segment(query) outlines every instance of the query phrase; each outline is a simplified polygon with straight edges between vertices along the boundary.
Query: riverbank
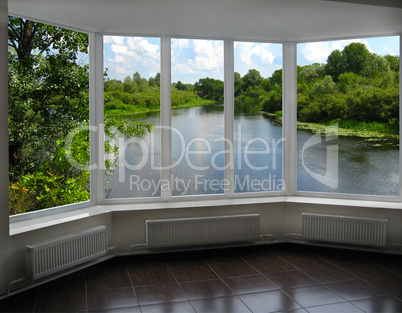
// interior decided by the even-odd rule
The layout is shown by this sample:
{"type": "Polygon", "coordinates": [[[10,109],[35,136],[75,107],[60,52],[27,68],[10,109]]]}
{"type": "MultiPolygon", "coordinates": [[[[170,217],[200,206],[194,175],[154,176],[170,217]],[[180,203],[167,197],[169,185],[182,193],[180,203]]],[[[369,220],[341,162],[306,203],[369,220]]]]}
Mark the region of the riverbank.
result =
{"type": "MultiPolygon", "coordinates": [[[[332,135],[330,134],[341,136],[358,137],[362,138],[366,141],[372,141],[374,146],[390,145],[391,146],[399,146],[399,135],[385,132],[382,132],[378,130],[373,130],[367,129],[371,127],[374,129],[377,123],[370,125],[370,123],[343,123],[348,124],[352,127],[348,128],[339,126],[336,120],[330,123],[324,124],[315,123],[297,122],[297,130],[303,130],[310,131],[317,134],[326,135],[332,135]],[[365,129],[364,127],[368,127],[365,129]]],[[[282,125],[282,112],[270,113],[265,112],[261,110],[261,113],[270,117],[273,121],[275,123],[282,125]]],[[[379,125],[378,129],[383,129],[386,127],[380,127],[379,125]]]]}
{"type": "MultiPolygon", "coordinates": [[[[128,116],[137,114],[141,114],[151,112],[160,112],[160,106],[151,106],[149,107],[137,107],[133,110],[130,111],[126,110],[105,110],[105,114],[109,115],[118,116],[128,116]]],[[[198,100],[170,107],[173,109],[184,108],[186,108],[207,105],[216,104],[217,102],[213,100],[202,99],[198,99],[198,100]]]]}

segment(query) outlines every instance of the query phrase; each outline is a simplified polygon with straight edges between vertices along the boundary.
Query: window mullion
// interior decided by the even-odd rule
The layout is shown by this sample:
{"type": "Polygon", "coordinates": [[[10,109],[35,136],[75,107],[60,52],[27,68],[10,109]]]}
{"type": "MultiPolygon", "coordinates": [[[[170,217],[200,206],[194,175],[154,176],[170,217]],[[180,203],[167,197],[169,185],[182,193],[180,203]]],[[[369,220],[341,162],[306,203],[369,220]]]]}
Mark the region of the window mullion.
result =
{"type": "Polygon", "coordinates": [[[225,146],[225,151],[230,153],[225,153],[225,178],[229,183],[225,191],[225,195],[230,198],[234,193],[234,129],[234,42],[231,38],[224,41],[224,124],[225,146]]]}
{"type": "MultiPolygon", "coordinates": [[[[161,122],[161,149],[162,179],[164,182],[168,181],[170,186],[172,186],[170,165],[171,167],[171,125],[171,38],[168,36],[161,36],[161,73],[160,82],[161,114],[160,118],[161,122]]],[[[164,190],[162,187],[161,194],[162,198],[166,200],[170,199],[172,194],[172,190],[164,190]]]]}
{"type": "MultiPolygon", "coordinates": [[[[402,122],[401,124],[402,118],[402,67],[402,62],[399,62],[399,114],[399,200],[402,201],[402,173],[401,168],[402,170],[402,155],[401,151],[402,141],[402,122]]],[[[399,42],[400,48],[399,50],[401,55],[402,49],[402,35],[400,36],[399,37],[399,42]]]]}
{"type": "Polygon", "coordinates": [[[90,33],[89,40],[89,60],[90,64],[89,69],[90,76],[89,81],[90,86],[89,91],[90,106],[89,107],[90,131],[90,162],[91,166],[90,189],[90,199],[94,204],[98,204],[104,202],[104,177],[105,173],[104,166],[104,107],[103,56],[103,35],[96,33],[90,33]]]}
{"type": "Polygon", "coordinates": [[[283,87],[282,91],[283,95],[283,135],[284,139],[283,152],[283,175],[286,186],[286,192],[288,196],[292,195],[296,192],[297,184],[297,44],[294,42],[285,42],[283,46],[283,87]]]}

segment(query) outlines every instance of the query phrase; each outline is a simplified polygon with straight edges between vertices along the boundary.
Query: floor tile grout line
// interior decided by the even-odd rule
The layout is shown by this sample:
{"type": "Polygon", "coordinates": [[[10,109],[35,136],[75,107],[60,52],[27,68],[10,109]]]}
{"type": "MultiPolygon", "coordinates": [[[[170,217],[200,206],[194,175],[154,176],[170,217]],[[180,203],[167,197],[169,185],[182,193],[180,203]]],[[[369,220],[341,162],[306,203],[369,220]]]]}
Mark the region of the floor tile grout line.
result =
{"type": "MultiPolygon", "coordinates": [[[[382,290],[385,294],[386,295],[391,295],[387,291],[382,288],[380,288],[362,278],[351,272],[346,269],[342,268],[342,266],[335,263],[320,256],[313,252],[314,256],[315,256],[320,258],[324,260],[329,263],[329,264],[342,270],[346,272],[354,277],[359,281],[361,281],[375,288],[382,290]]],[[[321,283],[305,272],[304,273],[303,269],[299,268],[293,264],[291,264],[300,270],[302,272],[307,275],[311,278],[316,281],[321,285],[332,292],[349,302],[349,300],[348,300],[326,286],[327,283],[321,283]]],[[[373,265],[375,265],[375,263],[371,262],[369,262],[373,265]]],[[[345,281],[352,281],[350,280],[342,280],[345,281]]],[[[365,299],[368,299],[373,297],[369,297],[365,299]]],[[[341,281],[336,281],[339,282],[343,282],[341,281]]],[[[379,297],[380,295],[376,296],[379,297]]]]}
{"type": "MultiPolygon", "coordinates": [[[[297,266],[276,253],[274,252],[272,252],[276,255],[281,258],[285,261],[293,266],[302,273],[306,275],[312,279],[313,280],[317,282],[317,285],[319,285],[325,288],[336,295],[340,297],[346,301],[349,301],[335,292],[331,290],[322,283],[315,279],[310,275],[303,271],[303,269],[297,266]]],[[[306,310],[307,309],[303,306],[287,293],[285,290],[281,289],[284,293],[301,306],[302,308],[306,310]]],[[[302,287],[286,288],[289,289],[299,288],[306,287],[310,287],[308,286],[300,286],[302,287]]],[[[314,256],[319,257],[319,256],[314,253],[313,252],[314,256]]]]}
{"type": "Polygon", "coordinates": [[[35,313],[36,308],[38,300],[39,295],[39,291],[37,289],[35,292],[35,299],[32,313],[35,313]]]}
{"type": "MultiPolygon", "coordinates": [[[[234,296],[236,296],[239,301],[245,305],[247,309],[249,309],[251,313],[253,313],[253,312],[249,306],[243,301],[235,291],[230,288],[230,287],[218,273],[212,268],[208,262],[204,260],[204,261],[207,265],[215,274],[228,289],[232,292],[234,296]]],[[[244,261],[241,257],[240,259],[243,261],[244,261]]],[[[240,257],[237,255],[236,255],[236,256],[240,257]]],[[[243,277],[245,276],[240,276],[243,277]]]]}
{"type": "Polygon", "coordinates": [[[131,286],[134,294],[136,298],[138,305],[139,308],[141,313],[142,313],[142,309],[136,292],[135,287],[132,281],[129,270],[128,269],[127,263],[125,262],[124,261],[124,266],[126,271],[126,275],[127,274],[130,281],[131,286]]]}
{"type": "Polygon", "coordinates": [[[191,301],[187,295],[184,291],[182,287],[176,277],[173,273],[171,269],[165,260],[164,261],[164,262],[171,275],[172,275],[176,282],[183,294],[187,299],[187,300],[190,304],[194,311],[194,312],[198,312],[197,311],[191,301]]]}
{"type": "Polygon", "coordinates": [[[88,311],[88,293],[87,278],[87,271],[84,271],[84,275],[85,287],[85,299],[86,313],[88,313],[89,309],[88,311]]]}
{"type": "Polygon", "coordinates": [[[333,264],[337,267],[343,270],[349,274],[355,277],[359,280],[373,287],[381,290],[387,295],[389,295],[389,292],[385,290],[384,289],[377,286],[363,278],[359,276],[358,276],[349,270],[347,269],[342,268],[341,265],[337,265],[337,264],[330,262],[333,264]]]}

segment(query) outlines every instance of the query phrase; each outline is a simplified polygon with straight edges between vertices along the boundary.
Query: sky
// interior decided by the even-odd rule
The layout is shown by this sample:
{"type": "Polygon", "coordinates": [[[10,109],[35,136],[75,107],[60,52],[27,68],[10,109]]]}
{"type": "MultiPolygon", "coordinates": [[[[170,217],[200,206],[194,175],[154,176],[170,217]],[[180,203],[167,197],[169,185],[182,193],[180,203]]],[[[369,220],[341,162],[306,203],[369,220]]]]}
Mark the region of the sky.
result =
{"type": "Polygon", "coordinates": [[[399,36],[394,36],[392,37],[366,38],[362,39],[344,40],[332,41],[318,42],[298,44],[297,52],[298,54],[298,65],[304,65],[316,63],[326,63],[328,56],[335,50],[343,51],[344,47],[353,42],[360,42],[365,44],[371,53],[375,53],[382,56],[389,55],[395,55],[399,56],[399,36]]]}
{"type": "MultiPolygon", "coordinates": [[[[131,76],[137,71],[145,78],[154,77],[160,70],[160,38],[141,37],[104,36],[104,63],[109,78],[123,80],[127,76],[131,76]]],[[[193,84],[201,78],[208,77],[223,80],[224,76],[224,58],[223,41],[217,40],[172,39],[171,43],[172,71],[172,82],[182,81],[180,82],[193,84]]],[[[239,72],[243,77],[251,69],[257,69],[263,77],[270,77],[275,70],[282,68],[282,45],[278,44],[247,42],[234,42],[234,62],[235,72],[239,72]]],[[[352,42],[361,42],[367,45],[370,52],[382,55],[399,55],[399,37],[393,37],[371,38],[348,40],[329,41],[298,44],[297,48],[298,54],[298,64],[303,65],[315,63],[325,63],[329,54],[336,49],[341,50],[352,42]]]]}

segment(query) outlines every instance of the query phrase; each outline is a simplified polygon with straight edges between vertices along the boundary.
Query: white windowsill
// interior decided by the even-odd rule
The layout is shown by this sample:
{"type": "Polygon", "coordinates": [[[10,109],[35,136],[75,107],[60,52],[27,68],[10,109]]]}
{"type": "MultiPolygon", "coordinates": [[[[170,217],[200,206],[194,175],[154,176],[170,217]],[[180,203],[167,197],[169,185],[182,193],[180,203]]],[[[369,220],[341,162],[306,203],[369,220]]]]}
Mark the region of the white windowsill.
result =
{"type": "Polygon", "coordinates": [[[208,200],[193,201],[134,204],[117,204],[93,206],[78,209],[65,212],[55,213],[51,215],[19,221],[10,221],[10,236],[32,231],[43,228],[86,218],[97,215],[115,212],[149,210],[154,210],[182,208],[225,206],[251,204],[274,203],[299,203],[316,204],[340,206],[361,207],[384,209],[402,209],[402,203],[369,201],[338,199],[307,197],[292,197],[281,196],[277,197],[248,198],[234,199],[208,200]]]}

